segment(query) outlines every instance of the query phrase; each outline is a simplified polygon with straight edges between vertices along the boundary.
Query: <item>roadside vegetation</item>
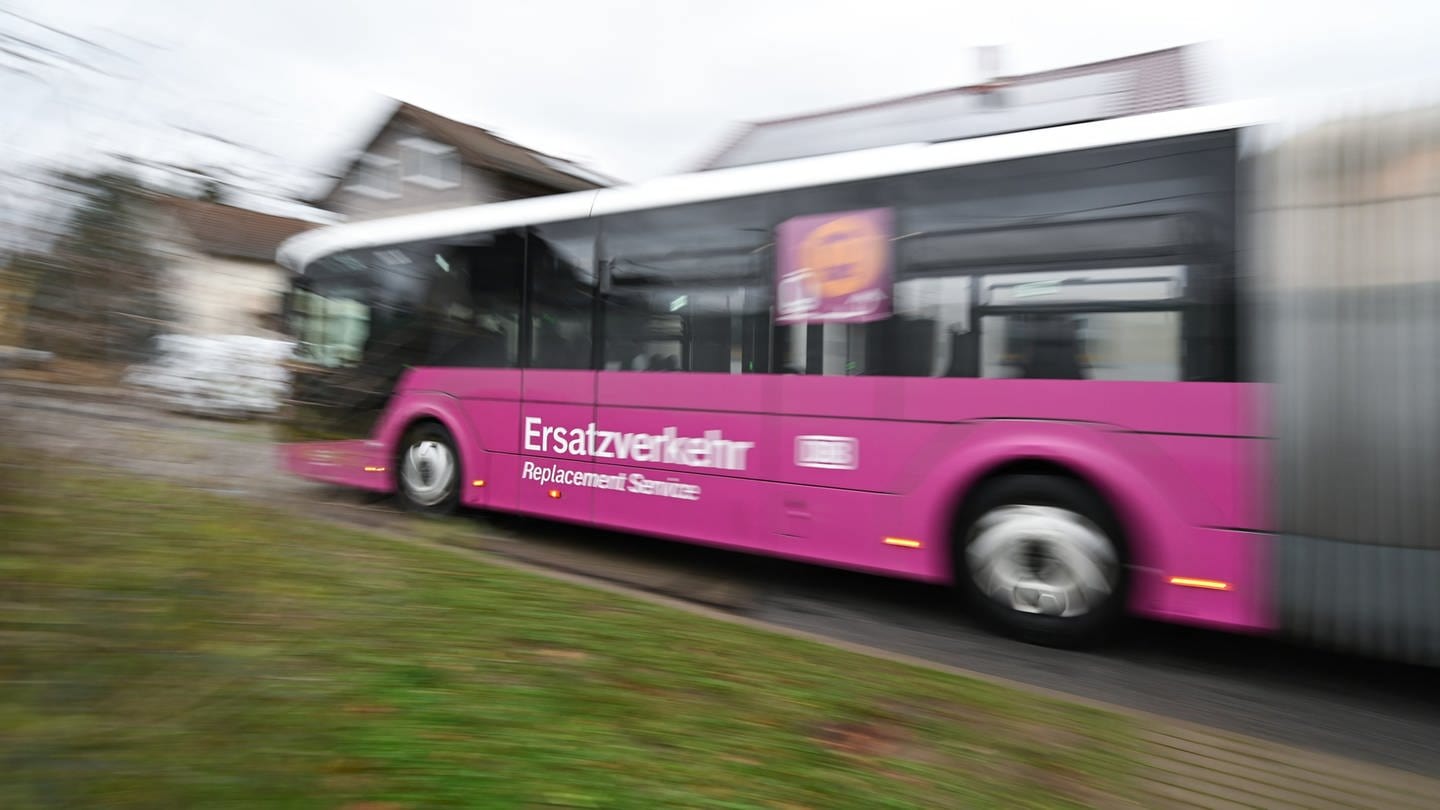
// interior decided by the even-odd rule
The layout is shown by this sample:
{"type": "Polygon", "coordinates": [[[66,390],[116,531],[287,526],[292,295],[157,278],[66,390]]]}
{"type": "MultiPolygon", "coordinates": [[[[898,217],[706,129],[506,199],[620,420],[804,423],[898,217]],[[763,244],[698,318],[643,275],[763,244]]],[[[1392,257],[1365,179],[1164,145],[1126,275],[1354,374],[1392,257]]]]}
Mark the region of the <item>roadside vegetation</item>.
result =
{"type": "MultiPolygon", "coordinates": [[[[839,808],[1116,806],[1127,793],[1131,728],[1123,718],[986,684],[828,648],[522,572],[433,547],[355,531],[149,480],[70,471],[36,477],[6,474],[0,496],[0,758],[0,807],[332,807],[375,810],[428,807],[716,807],[839,808]]],[[[442,542],[465,525],[416,521],[416,535],[442,542]]]]}

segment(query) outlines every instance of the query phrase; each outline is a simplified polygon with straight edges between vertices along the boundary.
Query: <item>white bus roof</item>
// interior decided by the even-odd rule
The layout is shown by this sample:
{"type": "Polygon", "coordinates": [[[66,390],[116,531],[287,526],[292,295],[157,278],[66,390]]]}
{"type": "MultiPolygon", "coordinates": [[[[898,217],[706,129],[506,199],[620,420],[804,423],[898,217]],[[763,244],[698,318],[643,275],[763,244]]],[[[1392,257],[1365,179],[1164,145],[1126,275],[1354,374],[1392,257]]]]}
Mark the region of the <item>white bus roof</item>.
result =
{"type": "Polygon", "coordinates": [[[1243,103],[1191,108],[947,142],[912,144],[666,177],[632,185],[451,209],[333,226],[302,233],[282,243],[276,258],[286,268],[299,271],[315,260],[339,252],[604,215],[956,167],[1241,128],[1260,123],[1259,104],[1243,103]]]}

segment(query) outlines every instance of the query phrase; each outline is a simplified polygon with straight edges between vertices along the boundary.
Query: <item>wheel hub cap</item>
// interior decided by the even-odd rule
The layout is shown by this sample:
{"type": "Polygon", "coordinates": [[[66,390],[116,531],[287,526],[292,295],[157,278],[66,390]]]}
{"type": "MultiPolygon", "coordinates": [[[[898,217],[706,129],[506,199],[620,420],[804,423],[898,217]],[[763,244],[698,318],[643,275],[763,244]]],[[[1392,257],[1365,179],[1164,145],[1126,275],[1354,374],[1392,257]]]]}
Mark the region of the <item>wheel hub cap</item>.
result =
{"type": "Polygon", "coordinates": [[[426,440],[412,444],[406,452],[402,467],[401,479],[408,496],[417,503],[426,506],[432,506],[443,501],[453,489],[456,471],[454,456],[448,447],[438,441],[426,440]]]}
{"type": "Polygon", "coordinates": [[[1080,616],[1098,607],[1113,591],[1119,572],[1118,558],[1110,539],[1092,523],[1075,512],[1055,507],[1024,505],[1009,505],[990,511],[977,522],[974,538],[967,549],[967,567],[978,589],[991,599],[1018,612],[1061,617],[1080,616]]]}

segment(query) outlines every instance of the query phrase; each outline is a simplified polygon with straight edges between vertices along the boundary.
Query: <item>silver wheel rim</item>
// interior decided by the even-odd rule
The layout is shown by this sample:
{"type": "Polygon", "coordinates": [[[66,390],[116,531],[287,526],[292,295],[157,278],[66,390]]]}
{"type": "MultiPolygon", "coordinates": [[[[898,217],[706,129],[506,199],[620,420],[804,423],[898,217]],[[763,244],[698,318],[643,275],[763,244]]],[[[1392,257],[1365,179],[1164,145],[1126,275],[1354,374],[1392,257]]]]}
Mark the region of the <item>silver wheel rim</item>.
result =
{"type": "Polygon", "coordinates": [[[1118,556],[1112,543],[1103,531],[1079,514],[1056,506],[1008,505],[989,511],[977,523],[966,554],[969,573],[980,592],[1003,606],[1022,613],[1062,617],[1080,616],[1095,610],[1109,598],[1119,578],[1118,556]]]}
{"type": "Polygon", "coordinates": [[[453,490],[456,473],[455,456],[444,443],[433,440],[424,440],[411,445],[407,450],[402,465],[401,478],[408,498],[423,506],[433,506],[445,500],[453,490]]]}

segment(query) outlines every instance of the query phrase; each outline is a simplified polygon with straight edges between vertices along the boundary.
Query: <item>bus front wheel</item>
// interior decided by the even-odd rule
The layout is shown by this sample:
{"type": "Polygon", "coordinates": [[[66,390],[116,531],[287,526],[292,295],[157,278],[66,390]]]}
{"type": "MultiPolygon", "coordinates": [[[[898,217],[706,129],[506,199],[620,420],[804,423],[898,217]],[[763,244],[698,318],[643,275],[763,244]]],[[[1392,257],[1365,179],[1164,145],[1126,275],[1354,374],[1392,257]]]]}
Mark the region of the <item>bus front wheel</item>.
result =
{"type": "Polygon", "coordinates": [[[1090,646],[1102,640],[1118,623],[1123,609],[1125,580],[1119,527],[1106,503],[1088,487],[1073,479],[1047,475],[1013,475],[983,483],[966,501],[957,544],[955,578],[960,590],[983,620],[1003,633],[1032,643],[1065,647],[1090,646]]]}
{"type": "Polygon", "coordinates": [[[408,432],[400,450],[397,466],[397,488],[401,502],[407,510],[424,514],[441,515],[452,513],[458,505],[460,486],[460,459],[453,438],[445,428],[437,423],[429,422],[417,425],[408,432]]]}

